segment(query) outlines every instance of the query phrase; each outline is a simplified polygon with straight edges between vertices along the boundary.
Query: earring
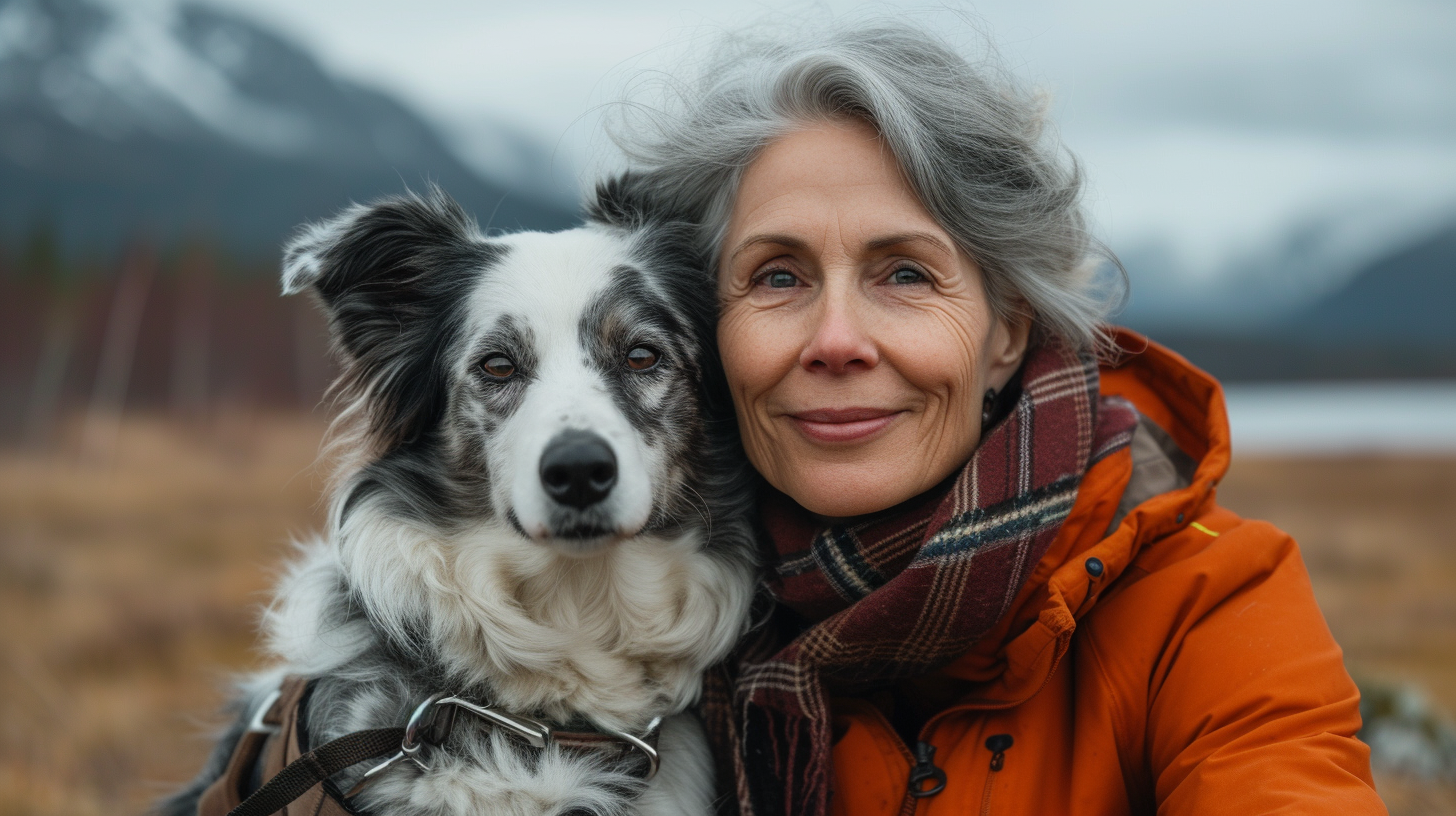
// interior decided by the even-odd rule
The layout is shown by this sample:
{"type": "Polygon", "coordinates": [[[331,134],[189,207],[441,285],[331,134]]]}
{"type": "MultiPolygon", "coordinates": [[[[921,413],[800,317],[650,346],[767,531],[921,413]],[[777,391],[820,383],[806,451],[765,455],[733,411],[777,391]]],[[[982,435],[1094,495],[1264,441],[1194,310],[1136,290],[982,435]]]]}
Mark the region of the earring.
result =
{"type": "Polygon", "coordinates": [[[991,421],[994,411],[997,394],[996,389],[992,388],[986,391],[983,399],[982,414],[982,426],[986,425],[991,421]]]}

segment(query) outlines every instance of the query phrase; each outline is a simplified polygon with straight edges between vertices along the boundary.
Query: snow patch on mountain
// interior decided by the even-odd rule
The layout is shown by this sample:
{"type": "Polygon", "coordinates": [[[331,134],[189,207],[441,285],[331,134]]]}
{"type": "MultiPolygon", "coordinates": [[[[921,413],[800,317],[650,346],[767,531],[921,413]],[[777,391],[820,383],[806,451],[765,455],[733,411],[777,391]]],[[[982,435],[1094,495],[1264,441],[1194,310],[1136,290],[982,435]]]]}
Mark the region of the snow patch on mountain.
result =
{"type": "MultiPolygon", "coordinates": [[[[215,43],[213,49],[197,50],[178,37],[180,7],[121,4],[109,7],[66,0],[14,0],[0,8],[0,66],[33,69],[35,88],[60,115],[75,126],[115,141],[138,129],[170,138],[184,138],[197,127],[250,149],[274,155],[299,155],[310,146],[313,129],[306,112],[287,109],[241,92],[228,75],[247,59],[245,42],[215,43]]],[[[7,88],[12,96],[21,88],[7,88]]]]}
{"type": "Polygon", "coordinates": [[[280,155],[301,155],[310,145],[313,129],[306,113],[284,109],[241,93],[233,83],[226,68],[238,71],[247,61],[247,43],[240,37],[227,38],[221,31],[206,41],[215,46],[199,53],[177,39],[177,9],[128,7],[117,13],[109,27],[84,59],[90,74],[143,113],[175,105],[214,133],[258,151],[280,155]]]}
{"type": "MultiPolygon", "coordinates": [[[[555,229],[574,223],[574,206],[552,198],[532,179],[533,167],[547,167],[544,149],[499,150],[516,171],[506,184],[468,164],[440,129],[387,93],[328,73],[311,51],[240,14],[183,0],[0,0],[0,243],[44,221],[72,251],[106,252],[140,234],[163,243],[198,234],[211,236],[243,253],[268,252],[299,222],[326,216],[347,204],[439,182],[489,227],[555,229]]],[[[509,145],[516,135],[503,128],[503,143],[509,145]]]]}

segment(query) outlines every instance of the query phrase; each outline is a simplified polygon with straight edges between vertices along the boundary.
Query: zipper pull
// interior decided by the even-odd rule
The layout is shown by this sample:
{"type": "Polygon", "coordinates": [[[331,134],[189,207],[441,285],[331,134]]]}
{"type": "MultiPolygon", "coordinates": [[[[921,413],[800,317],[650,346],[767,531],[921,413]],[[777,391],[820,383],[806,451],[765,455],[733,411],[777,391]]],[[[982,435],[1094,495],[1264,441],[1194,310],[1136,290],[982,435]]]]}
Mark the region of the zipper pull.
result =
{"type": "Polygon", "coordinates": [[[993,753],[990,763],[990,771],[999,772],[1004,767],[1005,751],[1013,745],[1013,737],[1008,734],[997,734],[989,737],[985,743],[985,747],[993,753]]]}
{"type": "Polygon", "coordinates": [[[920,740],[916,745],[914,751],[916,764],[910,773],[908,787],[910,796],[917,798],[926,798],[934,796],[944,790],[947,778],[945,772],[934,764],[935,746],[920,740]],[[934,780],[934,785],[928,789],[922,789],[922,783],[928,780],[934,780]]]}

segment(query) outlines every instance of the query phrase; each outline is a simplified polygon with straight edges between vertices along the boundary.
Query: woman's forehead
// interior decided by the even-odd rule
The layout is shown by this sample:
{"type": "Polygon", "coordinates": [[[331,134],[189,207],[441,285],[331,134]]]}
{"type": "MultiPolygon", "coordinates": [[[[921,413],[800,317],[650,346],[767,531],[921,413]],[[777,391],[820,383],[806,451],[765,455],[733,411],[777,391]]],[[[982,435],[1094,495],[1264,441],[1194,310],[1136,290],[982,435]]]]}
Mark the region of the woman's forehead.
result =
{"type": "Polygon", "coordinates": [[[795,130],[768,145],[746,170],[738,190],[724,244],[724,259],[731,261],[736,254],[755,245],[777,243],[789,246],[822,242],[826,231],[872,250],[913,239],[949,251],[954,244],[902,177],[898,164],[869,125],[849,123],[826,123],[795,130]]]}

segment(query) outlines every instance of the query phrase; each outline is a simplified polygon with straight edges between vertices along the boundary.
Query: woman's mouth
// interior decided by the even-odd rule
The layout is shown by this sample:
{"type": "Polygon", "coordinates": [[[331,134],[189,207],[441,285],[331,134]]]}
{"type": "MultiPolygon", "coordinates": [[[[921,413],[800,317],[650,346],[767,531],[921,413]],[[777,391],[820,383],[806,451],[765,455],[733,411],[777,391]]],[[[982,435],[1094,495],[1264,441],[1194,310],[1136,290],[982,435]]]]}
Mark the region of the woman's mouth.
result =
{"type": "Polygon", "coordinates": [[[789,414],[789,418],[802,433],[813,441],[824,443],[838,443],[860,441],[876,434],[891,424],[902,411],[873,408],[846,408],[842,409],[818,409],[789,414]]]}

